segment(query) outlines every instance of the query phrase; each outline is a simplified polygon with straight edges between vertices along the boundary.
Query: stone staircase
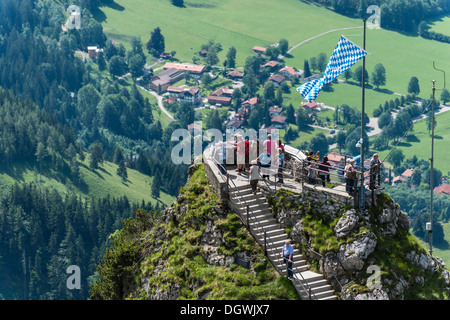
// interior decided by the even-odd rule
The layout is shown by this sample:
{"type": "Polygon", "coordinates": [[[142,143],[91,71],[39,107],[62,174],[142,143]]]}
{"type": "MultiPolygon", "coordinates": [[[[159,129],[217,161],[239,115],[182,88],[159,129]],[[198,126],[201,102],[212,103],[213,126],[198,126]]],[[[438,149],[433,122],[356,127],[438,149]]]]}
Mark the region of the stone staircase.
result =
{"type": "MultiPolygon", "coordinates": [[[[267,257],[282,275],[287,275],[286,267],[281,256],[281,249],[288,237],[285,231],[274,217],[271,209],[262,193],[258,191],[256,195],[253,194],[250,185],[247,183],[235,187],[229,190],[231,204],[235,210],[237,210],[243,221],[247,221],[247,205],[249,208],[250,216],[248,220],[251,232],[259,244],[264,248],[264,233],[266,236],[266,245],[267,257]]],[[[294,250],[294,260],[293,267],[294,277],[291,281],[302,299],[309,299],[309,291],[311,291],[311,299],[324,300],[338,300],[333,289],[322,275],[308,270],[307,262],[296,247],[294,250]]]]}

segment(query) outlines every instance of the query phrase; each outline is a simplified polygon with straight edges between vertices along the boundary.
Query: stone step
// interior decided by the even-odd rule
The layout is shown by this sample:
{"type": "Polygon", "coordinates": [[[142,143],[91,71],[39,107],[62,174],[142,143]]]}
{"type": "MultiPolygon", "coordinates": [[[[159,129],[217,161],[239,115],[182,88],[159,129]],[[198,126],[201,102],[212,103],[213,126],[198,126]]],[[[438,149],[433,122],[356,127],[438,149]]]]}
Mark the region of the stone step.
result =
{"type": "MultiPolygon", "coordinates": [[[[311,299],[324,300],[337,300],[337,298],[335,295],[333,290],[328,290],[323,292],[313,293],[311,295],[311,299]]],[[[300,296],[304,299],[306,300],[309,299],[309,292],[304,292],[304,290],[302,286],[296,285],[300,292],[300,296]]]]}
{"type": "Polygon", "coordinates": [[[245,201],[241,201],[233,200],[233,202],[236,206],[241,212],[246,212],[247,206],[249,206],[249,210],[250,209],[254,211],[261,208],[262,209],[268,208],[270,209],[269,205],[262,199],[253,199],[251,200],[245,201]]]}
{"type": "Polygon", "coordinates": [[[327,280],[322,277],[322,279],[321,279],[310,281],[307,282],[307,285],[312,288],[319,287],[328,286],[328,288],[331,288],[331,286],[329,285],[327,280]]]}
{"type": "MultiPolygon", "coordinates": [[[[268,242],[271,241],[273,242],[278,241],[283,241],[283,243],[288,239],[287,235],[284,233],[274,234],[270,234],[266,232],[266,238],[268,242]]],[[[256,235],[257,238],[261,240],[264,240],[264,233],[260,233],[256,235]]]]}
{"type": "Polygon", "coordinates": [[[253,234],[259,234],[264,232],[265,231],[267,232],[277,230],[281,230],[279,224],[269,224],[267,225],[260,225],[262,226],[257,225],[253,225],[251,226],[251,230],[253,234]]]}
{"type": "Polygon", "coordinates": [[[309,282],[323,279],[323,275],[308,270],[299,274],[296,274],[294,275],[298,281],[304,281],[309,282]]]}
{"type": "MultiPolygon", "coordinates": [[[[248,209],[250,214],[254,216],[256,216],[261,212],[267,213],[268,212],[272,212],[271,208],[266,204],[262,203],[257,203],[259,204],[249,204],[248,209]]],[[[241,203],[234,203],[235,207],[240,214],[246,214],[247,212],[247,206],[245,203],[239,204],[241,203]]]]}
{"type": "MultiPolygon", "coordinates": [[[[266,230],[266,234],[271,238],[276,237],[274,236],[284,235],[287,239],[287,235],[284,230],[276,228],[270,230],[266,230]]],[[[255,234],[254,235],[258,237],[263,237],[264,235],[264,231],[259,231],[261,232],[255,232],[255,234]]]]}
{"type": "MultiPolygon", "coordinates": [[[[269,258],[273,261],[279,259],[281,259],[282,261],[281,252],[282,248],[272,248],[268,247],[267,249],[269,258]]],[[[298,249],[294,248],[294,261],[297,260],[303,260],[304,258],[302,254],[300,253],[298,249]]]]}
{"type": "Polygon", "coordinates": [[[269,225],[273,225],[278,224],[276,219],[268,216],[261,219],[254,219],[250,218],[249,220],[250,228],[257,227],[265,226],[269,225]]]}

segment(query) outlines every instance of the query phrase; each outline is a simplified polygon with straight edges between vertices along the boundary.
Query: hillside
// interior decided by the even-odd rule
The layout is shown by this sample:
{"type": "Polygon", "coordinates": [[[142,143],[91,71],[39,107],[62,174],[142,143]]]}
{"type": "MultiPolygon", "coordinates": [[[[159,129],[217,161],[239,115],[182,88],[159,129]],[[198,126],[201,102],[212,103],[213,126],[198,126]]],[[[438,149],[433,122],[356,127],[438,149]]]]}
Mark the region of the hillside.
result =
{"type": "MultiPolygon", "coordinates": [[[[126,220],[124,228],[113,235],[113,245],[106,253],[98,268],[99,280],[90,288],[91,299],[220,299],[294,299],[293,287],[268,264],[261,249],[244,229],[236,214],[228,211],[209,186],[202,166],[192,169],[189,181],[181,191],[176,202],[159,217],[143,211],[138,212],[136,218],[126,220]],[[250,260],[250,270],[237,266],[239,257],[245,257],[250,260]]],[[[323,273],[333,286],[341,299],[448,299],[449,273],[442,261],[430,259],[426,251],[408,231],[408,218],[387,195],[380,196],[377,207],[361,212],[348,208],[344,212],[333,211],[333,205],[316,206],[301,195],[281,190],[269,202],[280,219],[285,219],[290,214],[296,223],[286,226],[295,245],[307,256],[310,267],[323,273]],[[378,266],[380,281],[373,283],[372,271],[364,272],[370,266],[378,266]],[[370,285],[379,285],[375,289],[370,285]]]]}
{"type": "Polygon", "coordinates": [[[105,161],[95,172],[88,167],[88,158],[80,166],[80,175],[83,182],[80,186],[76,186],[72,180],[70,175],[54,169],[50,166],[44,166],[41,175],[39,175],[39,163],[19,162],[12,163],[8,169],[6,166],[0,168],[0,190],[8,191],[10,186],[16,183],[23,184],[39,184],[42,188],[53,189],[62,194],[74,193],[84,198],[103,198],[115,195],[125,196],[132,202],[141,203],[142,201],[149,202],[155,207],[158,202],[161,207],[169,206],[175,198],[162,191],[159,199],[154,199],[151,195],[151,186],[153,178],[141,173],[136,170],[127,168],[128,179],[123,183],[122,178],[117,174],[118,165],[111,162],[105,161]]]}
{"type": "Polygon", "coordinates": [[[226,211],[209,185],[201,166],[191,176],[186,186],[181,189],[176,201],[159,216],[143,210],[136,212],[136,218],[124,221],[124,228],[113,234],[112,238],[113,246],[106,253],[98,266],[99,280],[91,286],[91,299],[113,300],[130,299],[170,300],[177,299],[249,300],[262,299],[298,299],[297,293],[286,278],[280,276],[265,258],[262,250],[242,225],[237,215],[226,211]],[[239,257],[242,261],[249,260],[249,269],[236,264],[239,257]]]}

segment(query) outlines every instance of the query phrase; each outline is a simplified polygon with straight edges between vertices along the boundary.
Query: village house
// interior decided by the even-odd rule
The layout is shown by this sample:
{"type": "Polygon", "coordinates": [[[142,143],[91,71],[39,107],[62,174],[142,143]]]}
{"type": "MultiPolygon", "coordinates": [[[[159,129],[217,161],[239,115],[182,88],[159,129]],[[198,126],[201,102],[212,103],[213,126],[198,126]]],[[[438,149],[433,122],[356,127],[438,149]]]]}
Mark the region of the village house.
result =
{"type": "Polygon", "coordinates": [[[211,95],[217,96],[221,96],[232,97],[232,95],[234,91],[233,89],[230,89],[226,87],[222,87],[213,92],[211,95]]]}
{"type": "Polygon", "coordinates": [[[280,107],[275,105],[275,106],[270,107],[269,109],[269,113],[271,117],[273,116],[277,116],[281,115],[281,113],[283,110],[284,109],[280,107]]]}
{"type": "Polygon", "coordinates": [[[197,87],[193,87],[183,92],[181,98],[180,96],[180,101],[185,102],[192,104],[196,104],[200,103],[202,99],[200,93],[200,89],[197,87]]]}
{"type": "Polygon", "coordinates": [[[179,63],[167,62],[163,67],[164,70],[172,69],[173,68],[184,72],[188,72],[192,78],[200,79],[202,75],[205,70],[205,66],[203,65],[197,65],[185,63],[179,63]]]}
{"type": "Polygon", "coordinates": [[[103,49],[99,48],[96,46],[89,46],[87,47],[89,58],[90,58],[94,60],[96,59],[99,52],[103,52],[103,49]]]}
{"type": "Polygon", "coordinates": [[[287,78],[296,77],[298,77],[302,75],[304,73],[301,71],[296,71],[295,69],[291,67],[286,66],[282,68],[277,72],[287,78]]]}
{"type": "Polygon", "coordinates": [[[282,84],[282,83],[285,79],[285,77],[280,74],[276,74],[271,76],[270,76],[267,81],[272,81],[275,87],[277,87],[282,84]]]}
{"type": "Polygon", "coordinates": [[[258,46],[254,46],[253,48],[253,52],[261,54],[264,54],[266,50],[266,48],[258,46]]]}
{"type": "Polygon", "coordinates": [[[243,120],[233,119],[229,121],[228,122],[226,125],[226,129],[229,130],[236,130],[240,128],[243,124],[243,120]]]}
{"type": "Polygon", "coordinates": [[[240,72],[236,70],[230,72],[226,75],[230,78],[234,80],[242,80],[244,76],[244,73],[240,72]]]}
{"type": "Polygon", "coordinates": [[[160,53],[159,57],[161,58],[159,59],[168,59],[172,58],[172,53],[166,53],[162,52],[164,53],[160,53]]]}
{"type": "Polygon", "coordinates": [[[278,61],[269,61],[263,65],[262,66],[263,68],[267,68],[271,71],[277,70],[276,69],[278,65],[278,61]]]}
{"type": "Polygon", "coordinates": [[[196,104],[200,102],[201,102],[200,89],[197,87],[193,87],[189,89],[187,88],[169,87],[167,90],[168,94],[172,97],[178,98],[181,102],[186,102],[192,104],[196,104]]]}
{"type": "Polygon", "coordinates": [[[307,110],[312,111],[319,112],[320,110],[320,108],[318,104],[314,101],[311,102],[303,103],[302,102],[302,107],[307,110]]]}
{"type": "Polygon", "coordinates": [[[222,87],[215,91],[209,96],[207,98],[209,103],[211,104],[230,105],[231,103],[231,97],[234,91],[233,89],[230,89],[226,87],[222,87]]]}
{"type": "Polygon", "coordinates": [[[413,173],[413,169],[407,169],[400,175],[404,178],[408,180],[410,180],[413,173]]]}
{"type": "Polygon", "coordinates": [[[433,191],[434,193],[439,194],[445,194],[450,195],[450,184],[445,184],[447,183],[443,184],[434,188],[433,191]]]}
{"type": "Polygon", "coordinates": [[[243,102],[242,102],[241,106],[245,108],[247,108],[251,110],[257,103],[258,102],[258,98],[256,97],[249,99],[243,102]]]}
{"type": "Polygon", "coordinates": [[[276,116],[272,116],[271,118],[271,122],[272,126],[278,129],[282,129],[287,127],[287,125],[286,121],[287,117],[286,116],[278,115],[276,116]]]}
{"type": "Polygon", "coordinates": [[[328,160],[332,167],[339,167],[344,168],[345,162],[345,156],[339,154],[338,152],[334,151],[327,154],[328,160]]]}
{"type": "Polygon", "coordinates": [[[170,68],[152,77],[149,86],[150,89],[160,93],[166,92],[170,85],[182,79],[184,72],[178,69],[174,68],[170,68]]]}
{"type": "Polygon", "coordinates": [[[217,96],[211,95],[207,97],[207,101],[212,105],[216,104],[217,105],[227,106],[231,104],[231,99],[230,97],[222,96],[217,96]]]}

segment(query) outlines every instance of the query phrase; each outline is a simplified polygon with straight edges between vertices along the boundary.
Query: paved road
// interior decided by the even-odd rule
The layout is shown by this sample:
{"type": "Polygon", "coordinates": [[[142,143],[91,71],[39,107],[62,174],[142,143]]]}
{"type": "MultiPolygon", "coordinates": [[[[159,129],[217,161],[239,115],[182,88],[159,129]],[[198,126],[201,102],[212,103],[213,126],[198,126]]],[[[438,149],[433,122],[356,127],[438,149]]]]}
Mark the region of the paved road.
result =
{"type": "Polygon", "coordinates": [[[145,87],[139,86],[142,89],[148,92],[157,98],[159,108],[172,120],[176,120],[175,119],[164,107],[162,100],[162,96],[157,94],[157,93],[151,90],[146,89],[145,87]]]}

